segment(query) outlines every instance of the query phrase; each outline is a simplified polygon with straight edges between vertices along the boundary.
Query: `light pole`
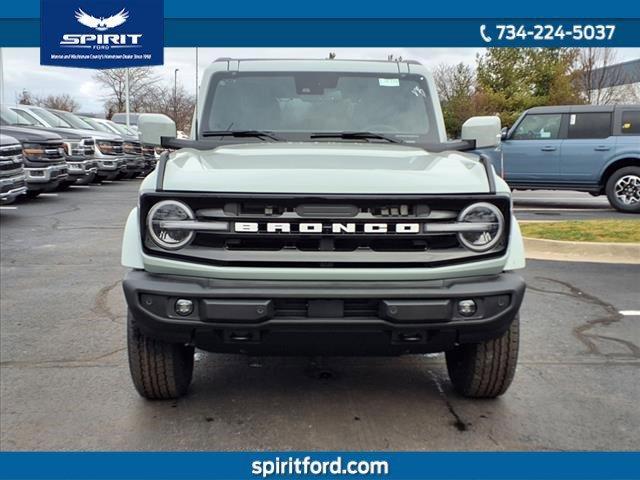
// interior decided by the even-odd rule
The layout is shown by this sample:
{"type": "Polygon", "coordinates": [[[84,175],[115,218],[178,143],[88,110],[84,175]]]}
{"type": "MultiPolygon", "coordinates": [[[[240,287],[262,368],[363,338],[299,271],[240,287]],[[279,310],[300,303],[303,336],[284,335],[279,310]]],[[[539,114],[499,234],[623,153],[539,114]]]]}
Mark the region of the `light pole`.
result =
{"type": "Polygon", "coordinates": [[[174,117],[174,121],[177,125],[177,74],[179,70],[177,67],[174,71],[174,96],[173,103],[174,117]]]}

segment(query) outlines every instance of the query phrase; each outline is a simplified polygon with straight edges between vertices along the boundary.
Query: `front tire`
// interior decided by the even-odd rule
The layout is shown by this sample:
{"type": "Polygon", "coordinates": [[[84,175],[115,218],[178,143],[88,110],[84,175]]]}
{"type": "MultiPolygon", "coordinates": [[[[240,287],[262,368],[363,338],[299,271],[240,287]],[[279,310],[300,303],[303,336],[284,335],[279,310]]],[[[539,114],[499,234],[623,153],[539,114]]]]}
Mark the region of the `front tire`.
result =
{"type": "Polygon", "coordinates": [[[446,360],[449,376],[456,391],[464,396],[472,398],[494,398],[505,393],[512,381],[516,369],[519,345],[519,316],[515,317],[508,330],[499,337],[481,343],[461,345],[452,350],[446,352],[446,360]]]}
{"type": "Polygon", "coordinates": [[[606,187],[606,192],[610,205],[619,211],[626,213],[640,213],[640,167],[631,166],[619,169],[613,173],[607,182],[606,187]]]}
{"type": "Polygon", "coordinates": [[[129,310],[127,319],[128,333],[128,350],[130,371],[134,385],[139,394],[145,398],[153,400],[160,399],[176,399],[186,394],[192,379],[194,364],[194,347],[181,344],[165,342],[148,337],[137,327],[133,314],[129,310]]]}

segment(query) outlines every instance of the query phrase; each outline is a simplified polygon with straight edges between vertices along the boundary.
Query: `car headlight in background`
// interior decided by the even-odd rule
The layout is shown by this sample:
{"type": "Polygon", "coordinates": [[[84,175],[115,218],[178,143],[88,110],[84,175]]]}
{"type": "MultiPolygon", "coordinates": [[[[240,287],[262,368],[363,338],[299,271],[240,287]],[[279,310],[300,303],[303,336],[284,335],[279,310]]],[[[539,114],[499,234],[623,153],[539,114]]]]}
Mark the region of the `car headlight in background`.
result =
{"type": "Polygon", "coordinates": [[[81,141],[73,140],[63,140],[63,145],[64,151],[67,156],[84,156],[85,154],[84,147],[81,141]]]}
{"type": "Polygon", "coordinates": [[[114,152],[114,145],[109,142],[98,140],[97,140],[95,144],[100,152],[104,154],[113,154],[114,152]]]}
{"type": "Polygon", "coordinates": [[[147,217],[147,226],[149,234],[154,242],[163,249],[170,250],[174,250],[179,249],[187,245],[193,240],[195,233],[193,230],[181,230],[173,228],[170,229],[162,228],[163,222],[169,222],[191,220],[195,219],[194,213],[188,206],[181,202],[173,200],[165,200],[158,203],[151,208],[147,217]]]}
{"type": "Polygon", "coordinates": [[[458,217],[458,222],[476,224],[478,228],[473,228],[469,231],[460,231],[458,234],[458,239],[463,246],[468,249],[475,252],[482,252],[490,250],[499,243],[503,235],[504,227],[504,217],[501,211],[494,205],[484,202],[479,202],[471,205],[462,210],[458,217]]]}
{"type": "Polygon", "coordinates": [[[23,143],[22,146],[22,152],[25,157],[30,160],[34,160],[42,158],[45,154],[45,150],[41,145],[37,144],[23,143]]]}

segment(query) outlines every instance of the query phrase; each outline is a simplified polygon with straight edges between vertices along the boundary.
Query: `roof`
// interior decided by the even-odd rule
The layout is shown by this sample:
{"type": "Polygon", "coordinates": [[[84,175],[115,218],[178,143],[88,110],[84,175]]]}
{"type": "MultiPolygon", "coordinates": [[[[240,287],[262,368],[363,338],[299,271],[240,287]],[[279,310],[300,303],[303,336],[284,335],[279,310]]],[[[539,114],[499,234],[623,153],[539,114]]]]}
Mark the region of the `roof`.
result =
{"type": "Polygon", "coordinates": [[[376,60],[324,59],[294,59],[288,58],[284,59],[270,58],[219,58],[207,67],[207,71],[221,71],[221,64],[226,64],[227,71],[254,72],[285,72],[289,71],[308,72],[343,72],[397,74],[412,73],[412,66],[417,72],[424,73],[424,68],[419,62],[412,60],[397,61],[393,60],[376,60]]]}
{"type": "Polygon", "coordinates": [[[640,104],[636,105],[573,105],[551,106],[534,107],[527,110],[526,113],[548,114],[557,113],[577,113],[612,112],[617,109],[627,107],[640,108],[640,104]]]}
{"type": "Polygon", "coordinates": [[[637,59],[596,69],[591,72],[597,80],[594,82],[597,88],[605,88],[636,83],[640,83],[640,59],[637,59]]]}

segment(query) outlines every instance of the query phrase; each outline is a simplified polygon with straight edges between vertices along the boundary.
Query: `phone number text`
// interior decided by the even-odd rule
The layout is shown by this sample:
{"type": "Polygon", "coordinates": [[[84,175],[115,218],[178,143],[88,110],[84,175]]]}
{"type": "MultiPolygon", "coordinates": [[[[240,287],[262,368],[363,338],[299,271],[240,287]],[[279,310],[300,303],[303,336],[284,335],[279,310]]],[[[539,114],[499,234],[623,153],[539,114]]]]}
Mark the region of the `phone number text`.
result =
{"type": "Polygon", "coordinates": [[[616,26],[611,24],[578,24],[566,26],[562,25],[541,24],[529,25],[501,24],[494,25],[495,31],[490,33],[486,25],[481,25],[480,30],[480,34],[483,40],[487,43],[494,41],[515,41],[524,40],[547,41],[553,41],[569,39],[575,41],[592,41],[612,40],[615,34],[616,26]]]}

